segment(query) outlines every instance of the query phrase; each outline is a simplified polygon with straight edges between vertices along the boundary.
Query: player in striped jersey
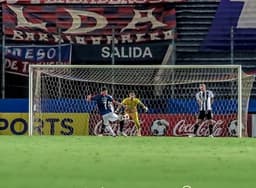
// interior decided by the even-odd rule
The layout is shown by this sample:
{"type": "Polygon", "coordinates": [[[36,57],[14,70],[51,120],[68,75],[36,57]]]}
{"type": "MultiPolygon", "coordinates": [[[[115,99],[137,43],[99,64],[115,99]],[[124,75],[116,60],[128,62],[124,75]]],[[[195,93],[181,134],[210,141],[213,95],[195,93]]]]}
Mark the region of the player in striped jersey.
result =
{"type": "Polygon", "coordinates": [[[212,116],[212,106],[214,99],[214,95],[212,91],[206,89],[206,85],[204,84],[200,84],[199,87],[200,91],[196,94],[196,99],[200,109],[196,124],[195,123],[194,132],[194,136],[195,136],[199,127],[200,123],[206,119],[208,121],[209,129],[209,137],[213,137],[213,133],[212,116]]]}

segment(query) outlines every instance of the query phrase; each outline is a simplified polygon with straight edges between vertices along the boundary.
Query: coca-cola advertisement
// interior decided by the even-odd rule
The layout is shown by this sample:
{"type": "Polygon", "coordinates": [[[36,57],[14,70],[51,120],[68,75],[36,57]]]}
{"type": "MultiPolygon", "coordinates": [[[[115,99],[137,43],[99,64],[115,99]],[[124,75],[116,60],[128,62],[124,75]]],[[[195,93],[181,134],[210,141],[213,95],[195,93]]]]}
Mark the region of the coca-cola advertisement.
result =
{"type": "MultiPolygon", "coordinates": [[[[194,133],[194,128],[197,122],[196,115],[188,114],[145,114],[140,114],[140,120],[142,132],[142,136],[188,136],[194,133]]],[[[195,135],[203,137],[209,136],[209,123],[213,124],[213,136],[217,137],[234,136],[238,136],[237,114],[228,114],[224,115],[215,115],[211,122],[206,120],[199,124],[199,127],[195,135]]],[[[95,135],[99,134],[102,125],[102,121],[99,115],[91,115],[90,120],[90,134],[95,135]]],[[[136,135],[137,131],[135,126],[132,120],[127,117],[125,120],[125,133],[130,136],[136,135]]],[[[119,122],[117,121],[111,123],[113,129],[117,134],[119,130],[119,122]]],[[[243,127],[244,133],[247,129],[247,127],[243,127]]],[[[249,128],[251,124],[249,120],[248,126],[249,128]]],[[[107,131],[104,135],[108,135],[107,131]]]]}
{"type": "MultiPolygon", "coordinates": [[[[145,114],[141,114],[141,119],[146,119],[142,126],[144,135],[168,136],[188,136],[194,133],[194,128],[196,124],[196,115],[186,114],[149,114],[151,115],[145,114]]],[[[236,119],[236,114],[230,114],[228,115],[215,115],[212,121],[213,129],[213,136],[229,136],[228,128],[230,123],[236,119]]],[[[209,121],[204,121],[199,124],[199,127],[196,133],[196,136],[209,136],[209,121]]]]}
{"type": "MultiPolygon", "coordinates": [[[[133,136],[137,135],[137,131],[136,128],[132,122],[133,121],[129,121],[128,123],[127,121],[125,128],[123,132],[128,136],[133,136]]],[[[93,129],[90,129],[90,134],[93,135],[98,135],[100,132],[102,125],[102,121],[100,120],[96,125],[91,128],[93,129]]],[[[120,129],[119,122],[117,121],[113,122],[112,121],[111,126],[112,128],[117,135],[119,135],[120,129]]],[[[110,133],[106,131],[105,130],[104,135],[110,135],[110,133]]]]}
{"type": "MultiPolygon", "coordinates": [[[[101,115],[95,114],[91,114],[89,122],[89,134],[92,135],[98,135],[100,132],[102,125],[102,120],[100,116],[101,115]]],[[[135,126],[132,120],[128,117],[120,115],[120,119],[124,119],[125,126],[124,128],[124,132],[125,132],[127,136],[132,136],[137,135],[137,131],[135,126]]],[[[111,126],[115,133],[119,134],[120,128],[119,121],[114,121],[116,122],[110,122],[111,126]]],[[[109,134],[110,136],[109,132],[104,132],[104,135],[108,136],[109,134]]]]}

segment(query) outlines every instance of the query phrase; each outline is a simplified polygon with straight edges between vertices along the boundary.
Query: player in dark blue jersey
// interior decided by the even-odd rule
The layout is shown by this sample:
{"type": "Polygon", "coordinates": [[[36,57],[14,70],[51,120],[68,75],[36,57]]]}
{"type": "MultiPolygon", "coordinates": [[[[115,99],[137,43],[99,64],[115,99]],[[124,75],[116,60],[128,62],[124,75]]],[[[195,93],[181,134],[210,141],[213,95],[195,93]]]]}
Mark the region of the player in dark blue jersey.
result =
{"type": "Polygon", "coordinates": [[[94,96],[90,95],[87,96],[87,100],[89,101],[93,100],[96,101],[100,115],[102,116],[103,121],[102,130],[101,128],[101,133],[102,135],[105,129],[110,132],[112,136],[116,136],[116,135],[110,125],[110,122],[117,121],[119,118],[117,114],[115,113],[114,112],[114,108],[113,104],[117,104],[118,106],[122,106],[122,104],[114,100],[111,95],[108,95],[108,91],[107,88],[103,87],[100,94],[94,96]]]}

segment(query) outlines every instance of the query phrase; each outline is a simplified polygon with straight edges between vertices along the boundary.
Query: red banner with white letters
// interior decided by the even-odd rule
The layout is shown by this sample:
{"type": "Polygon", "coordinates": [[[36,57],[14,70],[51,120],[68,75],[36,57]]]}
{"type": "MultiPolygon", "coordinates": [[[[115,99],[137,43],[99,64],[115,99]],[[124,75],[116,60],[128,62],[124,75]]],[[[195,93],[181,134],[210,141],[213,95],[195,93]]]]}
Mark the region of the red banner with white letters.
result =
{"type": "Polygon", "coordinates": [[[130,44],[148,42],[173,40],[174,36],[174,30],[176,26],[176,13],[174,3],[157,4],[124,5],[108,6],[68,5],[21,5],[3,4],[3,17],[4,33],[7,39],[15,41],[28,41],[47,43],[60,43],[91,44],[95,45],[104,44],[112,44],[114,35],[115,44],[130,44]]]}
{"type": "Polygon", "coordinates": [[[120,4],[124,5],[135,4],[142,4],[147,3],[152,4],[161,3],[165,3],[182,2],[187,0],[0,0],[0,2],[6,2],[9,4],[83,4],[96,5],[94,4],[101,5],[99,4],[108,5],[115,5],[120,4]]]}

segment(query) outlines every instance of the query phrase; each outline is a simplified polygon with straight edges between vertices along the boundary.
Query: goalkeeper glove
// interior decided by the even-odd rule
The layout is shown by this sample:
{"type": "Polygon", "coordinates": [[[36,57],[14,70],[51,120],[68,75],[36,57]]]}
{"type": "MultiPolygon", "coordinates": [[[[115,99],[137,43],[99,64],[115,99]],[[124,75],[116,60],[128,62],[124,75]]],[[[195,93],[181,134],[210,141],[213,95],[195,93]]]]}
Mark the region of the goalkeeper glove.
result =
{"type": "Polygon", "coordinates": [[[148,107],[145,106],[144,109],[145,112],[148,112],[148,107]]]}

